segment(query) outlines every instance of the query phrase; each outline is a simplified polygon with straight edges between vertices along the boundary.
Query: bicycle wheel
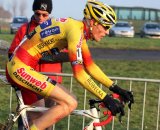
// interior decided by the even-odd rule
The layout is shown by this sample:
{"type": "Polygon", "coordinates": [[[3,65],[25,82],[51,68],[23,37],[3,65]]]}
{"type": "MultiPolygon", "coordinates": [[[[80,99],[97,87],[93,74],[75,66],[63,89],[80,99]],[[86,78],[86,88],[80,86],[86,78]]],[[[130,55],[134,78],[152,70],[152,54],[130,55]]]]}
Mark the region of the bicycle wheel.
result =
{"type": "Polygon", "coordinates": [[[6,126],[4,130],[12,130],[14,124],[13,120],[12,122],[7,122],[6,126]]]}
{"type": "Polygon", "coordinates": [[[1,130],[12,130],[13,126],[15,122],[13,120],[14,115],[12,114],[10,114],[8,119],[5,125],[5,128],[1,130]]]}
{"type": "Polygon", "coordinates": [[[0,123],[0,130],[5,130],[6,126],[4,124],[0,123]]]}
{"type": "Polygon", "coordinates": [[[12,130],[12,128],[14,123],[8,123],[5,125],[0,123],[0,130],[12,130]]]}

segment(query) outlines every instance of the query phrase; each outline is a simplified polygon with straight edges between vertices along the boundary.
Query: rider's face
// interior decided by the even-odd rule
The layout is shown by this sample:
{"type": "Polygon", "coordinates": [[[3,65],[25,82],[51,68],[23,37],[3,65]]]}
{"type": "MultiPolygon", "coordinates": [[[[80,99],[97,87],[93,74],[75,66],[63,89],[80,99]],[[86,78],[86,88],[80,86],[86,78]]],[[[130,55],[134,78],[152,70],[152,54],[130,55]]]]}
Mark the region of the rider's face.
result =
{"type": "Polygon", "coordinates": [[[49,19],[49,13],[47,11],[37,10],[34,12],[34,16],[35,18],[37,23],[40,24],[49,19]]]}
{"type": "Polygon", "coordinates": [[[109,30],[106,30],[102,25],[97,23],[98,24],[94,24],[92,27],[91,34],[93,39],[98,42],[99,41],[105,36],[109,34],[109,30]]]}

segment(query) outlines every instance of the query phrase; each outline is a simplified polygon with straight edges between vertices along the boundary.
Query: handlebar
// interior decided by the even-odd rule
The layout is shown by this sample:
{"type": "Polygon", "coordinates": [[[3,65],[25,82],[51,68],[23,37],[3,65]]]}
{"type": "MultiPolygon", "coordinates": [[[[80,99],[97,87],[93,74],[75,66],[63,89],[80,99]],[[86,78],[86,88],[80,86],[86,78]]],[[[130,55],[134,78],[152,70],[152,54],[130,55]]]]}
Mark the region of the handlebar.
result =
{"type": "Polygon", "coordinates": [[[97,122],[93,123],[93,126],[96,126],[94,127],[99,126],[104,126],[108,124],[112,121],[113,117],[113,116],[110,111],[106,111],[106,112],[102,114],[107,115],[108,115],[107,119],[103,121],[96,123],[97,122]]]}
{"type": "MultiPolygon", "coordinates": [[[[103,112],[103,115],[108,116],[106,119],[97,123],[98,122],[93,123],[93,126],[96,126],[94,127],[99,126],[104,126],[108,124],[113,120],[113,116],[111,112],[112,111],[107,110],[103,112]]],[[[93,99],[89,101],[90,106],[91,108],[96,106],[94,105],[97,103],[99,103],[99,108],[105,108],[105,107],[102,100],[93,100],[93,99]]],[[[120,100],[120,103],[122,101],[119,95],[114,93],[112,95],[113,98],[120,100]]],[[[120,119],[119,121],[121,121],[120,119]]]]}

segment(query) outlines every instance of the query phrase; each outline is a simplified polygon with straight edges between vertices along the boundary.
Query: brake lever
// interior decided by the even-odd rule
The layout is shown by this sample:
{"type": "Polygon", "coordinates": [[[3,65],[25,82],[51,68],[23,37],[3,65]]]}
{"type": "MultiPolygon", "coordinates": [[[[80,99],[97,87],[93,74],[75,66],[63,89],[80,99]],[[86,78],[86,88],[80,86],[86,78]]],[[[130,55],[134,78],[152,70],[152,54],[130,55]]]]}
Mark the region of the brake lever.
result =
{"type": "Polygon", "coordinates": [[[118,121],[122,124],[122,118],[121,113],[118,117],[118,121]]]}
{"type": "Polygon", "coordinates": [[[131,91],[132,95],[131,99],[128,104],[128,107],[131,111],[132,104],[134,103],[133,92],[134,91],[131,91]]]}
{"type": "MultiPolygon", "coordinates": [[[[118,121],[122,124],[122,117],[124,116],[121,112],[118,117],[118,121]]],[[[131,112],[132,105],[134,102],[133,101],[129,101],[128,106],[128,107],[130,110],[131,112]]],[[[122,103],[125,107],[125,103],[123,102],[122,103]]]]}
{"type": "MultiPolygon", "coordinates": [[[[126,114],[121,112],[118,117],[118,120],[122,126],[122,117],[126,114]]],[[[123,106],[124,109],[125,106],[125,102],[121,100],[120,100],[123,106]]]]}
{"type": "Polygon", "coordinates": [[[132,103],[133,102],[129,102],[128,105],[128,107],[131,111],[132,103]]]}

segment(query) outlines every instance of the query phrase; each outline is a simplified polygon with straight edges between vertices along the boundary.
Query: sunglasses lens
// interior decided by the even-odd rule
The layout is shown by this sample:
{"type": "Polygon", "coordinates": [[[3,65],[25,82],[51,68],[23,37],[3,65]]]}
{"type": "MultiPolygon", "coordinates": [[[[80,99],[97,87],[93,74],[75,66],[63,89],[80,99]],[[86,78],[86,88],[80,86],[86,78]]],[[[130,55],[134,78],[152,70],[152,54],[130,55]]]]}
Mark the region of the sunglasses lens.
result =
{"type": "Polygon", "coordinates": [[[105,30],[109,30],[111,26],[105,26],[105,30]]]}
{"type": "Polygon", "coordinates": [[[43,15],[41,16],[46,17],[49,15],[47,14],[43,14],[36,12],[35,11],[35,15],[39,17],[39,16],[43,15]]]}

